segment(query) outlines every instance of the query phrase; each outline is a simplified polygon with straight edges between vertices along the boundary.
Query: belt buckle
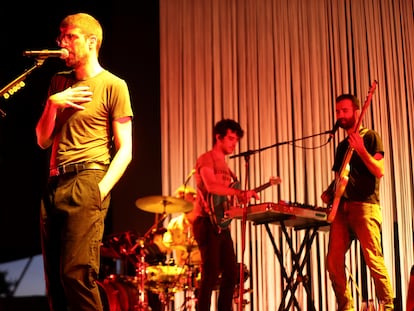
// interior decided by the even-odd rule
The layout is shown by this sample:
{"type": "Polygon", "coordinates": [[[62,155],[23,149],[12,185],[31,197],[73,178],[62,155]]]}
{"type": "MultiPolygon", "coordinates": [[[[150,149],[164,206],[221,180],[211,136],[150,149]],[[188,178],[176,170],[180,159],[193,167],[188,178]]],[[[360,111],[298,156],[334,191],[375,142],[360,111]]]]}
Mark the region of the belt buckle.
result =
{"type": "Polygon", "coordinates": [[[58,166],[58,172],[59,176],[62,175],[66,174],[67,173],[71,173],[69,172],[76,171],[77,173],[77,166],[73,166],[74,170],[69,169],[74,165],[72,164],[65,164],[67,165],[63,164],[65,165],[58,166]]]}
{"type": "Polygon", "coordinates": [[[66,173],[66,165],[61,165],[63,166],[58,166],[57,168],[58,176],[62,175],[66,173]]]}
{"type": "Polygon", "coordinates": [[[84,170],[91,169],[101,169],[96,166],[97,165],[92,165],[95,163],[82,162],[81,163],[77,163],[69,164],[58,166],[56,168],[57,175],[54,176],[59,176],[63,175],[67,173],[78,173],[84,170]]]}
{"type": "Polygon", "coordinates": [[[80,162],[82,163],[79,163],[75,165],[75,169],[76,173],[80,173],[79,172],[87,169],[88,167],[88,163],[84,162],[80,162]]]}

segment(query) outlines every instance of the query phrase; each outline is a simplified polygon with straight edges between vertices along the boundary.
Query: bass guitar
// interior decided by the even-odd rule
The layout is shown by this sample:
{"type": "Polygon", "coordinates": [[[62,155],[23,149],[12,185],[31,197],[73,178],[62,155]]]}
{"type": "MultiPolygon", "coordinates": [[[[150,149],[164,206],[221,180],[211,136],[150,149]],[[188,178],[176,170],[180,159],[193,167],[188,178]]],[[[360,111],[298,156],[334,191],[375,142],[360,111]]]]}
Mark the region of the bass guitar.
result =
{"type": "MultiPolygon", "coordinates": [[[[232,219],[232,218],[225,217],[225,212],[232,207],[239,205],[238,201],[236,196],[226,196],[211,194],[207,195],[207,199],[209,210],[209,217],[211,222],[219,232],[223,229],[227,229],[232,219]]],[[[254,189],[255,192],[260,192],[266,189],[271,186],[276,185],[281,183],[280,177],[271,177],[268,182],[254,189]]],[[[230,187],[237,189],[240,189],[240,183],[237,181],[231,184],[230,187]]]]}
{"type": "MultiPolygon", "coordinates": [[[[327,217],[327,222],[333,222],[336,216],[337,211],[342,197],[345,191],[349,178],[350,167],[349,163],[353,154],[353,148],[349,146],[346,152],[340,169],[335,179],[334,184],[334,194],[332,204],[330,208],[330,211],[327,217]]],[[[375,79],[370,87],[369,92],[362,108],[359,118],[354,127],[353,131],[355,133],[359,131],[362,121],[362,119],[370,103],[378,82],[375,79]]]]}

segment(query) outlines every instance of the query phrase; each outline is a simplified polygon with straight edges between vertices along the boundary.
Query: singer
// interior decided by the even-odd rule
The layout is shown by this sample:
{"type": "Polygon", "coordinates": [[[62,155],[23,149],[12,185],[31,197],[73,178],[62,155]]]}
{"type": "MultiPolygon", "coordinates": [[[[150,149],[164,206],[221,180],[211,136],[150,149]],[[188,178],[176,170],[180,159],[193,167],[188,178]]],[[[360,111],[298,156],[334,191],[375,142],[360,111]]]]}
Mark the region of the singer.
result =
{"type": "Polygon", "coordinates": [[[60,24],[59,47],[67,51],[66,64],[71,70],[55,74],[50,82],[47,99],[41,116],[36,127],[37,143],[43,149],[50,149],[49,179],[42,199],[41,210],[41,238],[47,294],[51,311],[77,310],[102,311],[103,307],[97,282],[100,259],[100,246],[104,230],[104,221],[109,207],[111,190],[123,175],[132,158],[132,119],[133,115],[128,87],[125,81],[111,73],[100,65],[98,58],[103,36],[101,24],[93,16],[83,13],[78,13],[64,18],[60,24]]]}
{"type": "MultiPolygon", "coordinates": [[[[381,243],[381,229],[382,217],[379,196],[379,190],[380,180],[384,173],[384,151],[382,141],[377,131],[361,127],[355,128],[358,123],[361,109],[359,101],[354,95],[344,94],[337,97],[336,102],[336,112],[337,124],[347,132],[348,137],[339,143],[336,152],[333,169],[337,178],[346,152],[349,146],[355,151],[352,156],[350,163],[349,179],[339,205],[337,213],[330,227],[329,243],[327,258],[327,267],[337,301],[339,311],[355,310],[354,303],[345,270],[345,256],[350,247],[353,240],[357,238],[360,243],[364,258],[373,278],[378,299],[383,306],[385,310],[394,310],[393,293],[388,272],[384,262],[381,243]]],[[[320,196],[325,203],[330,203],[335,191],[333,184],[320,196]]]]}

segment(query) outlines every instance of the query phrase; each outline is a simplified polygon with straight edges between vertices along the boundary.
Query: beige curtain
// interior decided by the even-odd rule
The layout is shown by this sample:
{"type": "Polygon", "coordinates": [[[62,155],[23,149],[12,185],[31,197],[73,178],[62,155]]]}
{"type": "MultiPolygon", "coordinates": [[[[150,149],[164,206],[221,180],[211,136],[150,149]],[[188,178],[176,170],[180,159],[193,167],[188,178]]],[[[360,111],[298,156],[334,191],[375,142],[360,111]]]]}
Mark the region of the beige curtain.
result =
{"type": "MultiPolygon", "coordinates": [[[[246,133],[236,152],[255,151],[248,160],[239,156],[228,160],[246,188],[256,187],[266,182],[270,176],[280,176],[283,184],[261,191],[261,203],[285,201],[323,207],[320,195],[333,177],[331,169],[336,144],[345,136],[342,129],[328,145],[326,131],[331,129],[335,120],[334,100],[337,95],[347,92],[356,94],[363,103],[374,80],[379,81],[362,124],[378,131],[382,137],[386,153],[386,172],[381,185],[383,216],[383,250],[397,299],[403,306],[405,302],[410,268],[413,264],[414,149],[411,143],[414,130],[413,110],[414,90],[414,44],[413,1],[403,0],[160,0],[161,100],[162,140],[162,181],[164,194],[172,194],[193,168],[197,156],[212,147],[212,126],[222,118],[232,118],[240,122],[246,133]]],[[[240,220],[232,221],[232,232],[236,245],[238,259],[248,266],[251,275],[244,285],[253,291],[243,296],[249,301],[244,310],[314,310],[334,310],[336,303],[325,266],[328,230],[318,231],[309,251],[309,257],[302,276],[294,274],[293,280],[299,281],[295,292],[286,294],[286,302],[281,301],[287,286],[283,271],[289,275],[293,270],[292,254],[301,244],[306,231],[286,228],[294,249],[290,248],[279,224],[258,225],[248,222],[246,232],[246,249],[242,252],[242,234],[240,220]],[[273,247],[271,236],[282,253],[279,260],[273,247]],[[295,302],[288,307],[289,298],[295,302]],[[305,285],[312,289],[309,294],[305,285]]],[[[368,272],[363,269],[358,243],[354,243],[346,259],[355,301],[360,306],[362,285],[366,283],[369,298],[375,298],[375,292],[368,272]]]]}

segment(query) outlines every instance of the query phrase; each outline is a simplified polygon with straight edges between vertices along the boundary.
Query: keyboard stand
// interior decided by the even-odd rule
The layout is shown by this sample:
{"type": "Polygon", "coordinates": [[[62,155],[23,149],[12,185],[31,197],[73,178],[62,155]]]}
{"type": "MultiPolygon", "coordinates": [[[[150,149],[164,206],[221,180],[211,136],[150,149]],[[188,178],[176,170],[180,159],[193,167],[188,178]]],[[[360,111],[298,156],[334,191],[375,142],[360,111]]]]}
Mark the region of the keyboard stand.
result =
{"type": "MultiPolygon", "coordinates": [[[[283,234],[288,244],[291,254],[293,266],[289,276],[283,264],[283,257],[281,252],[275,242],[274,237],[269,227],[269,222],[263,223],[268,234],[281,267],[282,276],[284,281],[284,287],[281,303],[278,310],[281,311],[290,310],[289,308],[293,305],[297,310],[301,310],[299,303],[295,296],[295,293],[300,283],[302,283],[305,289],[307,296],[308,311],[316,311],[312,295],[311,283],[311,279],[309,275],[304,275],[303,272],[305,268],[309,263],[310,251],[314,240],[320,227],[328,225],[326,222],[316,222],[303,226],[295,227],[295,230],[305,230],[305,235],[303,240],[300,245],[298,250],[295,249],[293,245],[292,240],[287,230],[287,226],[284,220],[279,220],[277,224],[280,224],[283,234]],[[290,293],[290,297],[286,304],[289,293],[290,293]]],[[[288,224],[293,219],[287,219],[288,224]]]]}

